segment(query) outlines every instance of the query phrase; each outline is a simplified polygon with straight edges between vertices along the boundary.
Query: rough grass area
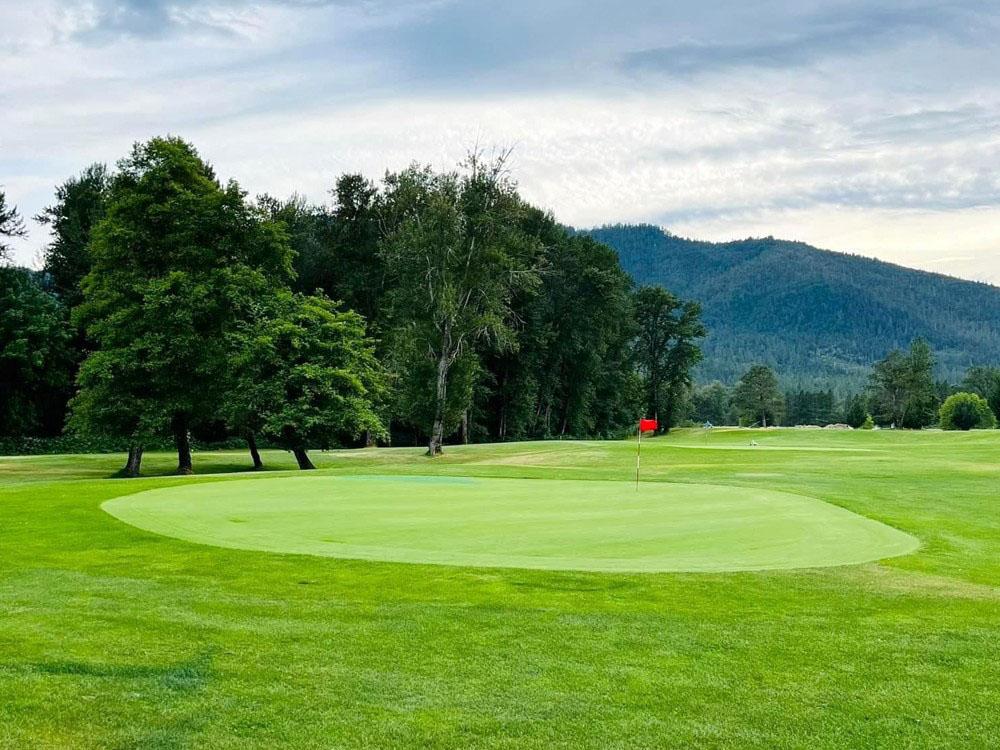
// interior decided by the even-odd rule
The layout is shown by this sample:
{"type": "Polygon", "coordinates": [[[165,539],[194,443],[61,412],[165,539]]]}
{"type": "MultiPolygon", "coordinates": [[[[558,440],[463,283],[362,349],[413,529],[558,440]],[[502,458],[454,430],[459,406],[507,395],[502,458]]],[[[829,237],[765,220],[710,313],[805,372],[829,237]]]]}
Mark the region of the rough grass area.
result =
{"type": "MultiPolygon", "coordinates": [[[[114,480],[121,456],[67,456],[0,459],[0,748],[528,747],[993,748],[1000,742],[1000,563],[1000,433],[754,432],[759,448],[749,448],[750,432],[688,432],[643,443],[645,480],[782,491],[818,499],[911,534],[922,544],[914,553],[862,565],[764,572],[627,574],[403,564],[225,549],[174,539],[127,525],[100,509],[106,501],[143,490],[248,480],[241,452],[196,455],[197,477],[114,480]]],[[[419,475],[627,481],[634,466],[633,446],[622,443],[538,443],[454,448],[433,462],[408,449],[317,454],[318,475],[419,475]]],[[[294,463],[289,455],[268,453],[269,473],[250,482],[271,482],[294,463]]],[[[156,453],[145,462],[149,473],[170,471],[173,457],[156,453]]]]}

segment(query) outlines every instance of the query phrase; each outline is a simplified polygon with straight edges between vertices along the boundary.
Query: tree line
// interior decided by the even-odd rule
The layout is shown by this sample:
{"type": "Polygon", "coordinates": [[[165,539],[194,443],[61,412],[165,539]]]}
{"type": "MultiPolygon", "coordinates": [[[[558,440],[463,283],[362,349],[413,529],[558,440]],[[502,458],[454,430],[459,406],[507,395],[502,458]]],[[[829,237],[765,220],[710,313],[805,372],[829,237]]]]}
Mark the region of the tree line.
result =
{"type": "Polygon", "coordinates": [[[907,350],[893,350],[871,368],[866,389],[838,401],[832,389],[782,391],[778,377],[769,366],[753,365],[732,389],[716,381],[694,388],[686,401],[679,404],[687,422],[748,426],[845,424],[854,428],[875,427],[918,429],[939,425],[949,429],[992,428],[1000,417],[1000,367],[977,366],[969,369],[960,383],[954,384],[935,378],[936,356],[925,339],[915,339],[907,350]]]}
{"type": "MultiPolygon", "coordinates": [[[[700,307],[657,287],[635,288],[613,249],[561,226],[552,215],[523,201],[508,170],[508,154],[473,153],[455,170],[441,172],[417,164],[376,181],[352,173],[335,180],[329,206],[267,196],[250,199],[235,181],[223,183],[191,144],[170,136],[138,144],[113,170],[96,164],[57,187],[54,204],[36,217],[51,231],[40,272],[6,265],[0,269],[0,435],[52,435],[67,432],[126,440],[130,448],[125,474],[138,474],[145,447],[172,441],[181,473],[192,472],[191,441],[235,437],[245,440],[256,467],[261,465],[258,443],[289,449],[301,468],[310,468],[309,449],[347,445],[424,443],[432,457],[448,442],[619,435],[633,428],[639,415],[658,416],[665,429],[680,422],[704,335],[700,307]]],[[[25,232],[21,217],[0,191],[0,249],[25,232]]]]}

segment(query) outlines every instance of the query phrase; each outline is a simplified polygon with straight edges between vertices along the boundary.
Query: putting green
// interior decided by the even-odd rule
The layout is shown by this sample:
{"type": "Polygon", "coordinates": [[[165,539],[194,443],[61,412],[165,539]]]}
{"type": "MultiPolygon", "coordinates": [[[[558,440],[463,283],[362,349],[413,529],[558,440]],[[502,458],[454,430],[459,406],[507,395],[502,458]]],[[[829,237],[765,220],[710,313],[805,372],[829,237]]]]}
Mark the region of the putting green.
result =
{"type": "Polygon", "coordinates": [[[648,483],[637,488],[629,482],[372,476],[324,476],[200,483],[148,491],[108,501],[102,508],[122,521],[149,531],[194,542],[231,548],[410,563],[603,571],[731,571],[843,565],[909,553],[918,547],[917,539],[898,530],[813,498],[770,490],[711,485],[648,483]]]}

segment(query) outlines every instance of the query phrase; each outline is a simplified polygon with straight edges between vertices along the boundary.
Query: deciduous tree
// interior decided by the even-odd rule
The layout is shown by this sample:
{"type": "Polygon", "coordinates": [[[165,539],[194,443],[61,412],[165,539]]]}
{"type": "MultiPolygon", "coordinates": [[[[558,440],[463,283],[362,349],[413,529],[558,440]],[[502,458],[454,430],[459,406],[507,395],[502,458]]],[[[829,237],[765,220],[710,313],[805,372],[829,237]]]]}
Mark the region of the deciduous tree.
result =
{"type": "Polygon", "coordinates": [[[296,295],[284,290],[255,306],[254,314],[237,326],[229,337],[233,373],[224,408],[230,426],[246,435],[259,434],[294,453],[300,469],[314,469],[307,450],[312,447],[328,448],[344,438],[355,438],[366,431],[378,437],[386,432],[374,408],[384,389],[384,375],[374,356],[373,342],[366,337],[363,318],[355,312],[338,311],[333,303],[324,297],[296,295]]]}
{"type": "Polygon", "coordinates": [[[261,220],[234,181],[223,186],[190,144],[176,138],[157,138],[135,146],[130,156],[121,162],[111,183],[105,217],[94,227],[90,248],[92,266],[83,283],[84,300],[77,314],[97,348],[82,364],[79,380],[81,391],[74,405],[80,427],[131,436],[137,448],[151,436],[172,435],[177,447],[179,473],[192,472],[189,431],[195,420],[215,418],[229,371],[225,335],[234,322],[234,300],[242,297],[242,289],[268,279],[274,284],[291,276],[291,259],[286,234],[280,224],[261,220]]]}
{"type": "MultiPolygon", "coordinates": [[[[381,247],[389,281],[387,288],[392,347],[406,357],[395,356],[395,361],[428,379],[417,391],[422,402],[430,405],[428,420],[420,426],[429,433],[428,456],[440,454],[445,435],[456,426],[462,410],[453,408],[454,366],[479,345],[501,351],[516,346],[512,301],[519,290],[538,284],[538,274],[530,261],[536,254],[533,239],[521,230],[519,220],[525,209],[506,170],[504,157],[488,162],[475,153],[467,160],[464,173],[435,173],[431,169],[415,167],[387,177],[384,216],[388,230],[381,247]]],[[[406,410],[417,414],[423,410],[410,405],[406,410]]],[[[471,392],[463,395],[466,409],[471,392]]]]}

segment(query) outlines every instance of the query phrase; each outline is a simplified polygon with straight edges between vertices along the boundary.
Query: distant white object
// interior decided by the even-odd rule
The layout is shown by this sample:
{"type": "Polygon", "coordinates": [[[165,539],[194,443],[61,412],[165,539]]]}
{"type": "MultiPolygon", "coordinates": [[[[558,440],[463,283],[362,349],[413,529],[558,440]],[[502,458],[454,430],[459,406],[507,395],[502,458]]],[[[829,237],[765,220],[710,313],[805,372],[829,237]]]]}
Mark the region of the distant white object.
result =
{"type": "Polygon", "coordinates": [[[755,439],[751,439],[750,442],[750,446],[752,447],[756,447],[759,445],[758,444],[755,439]]]}
{"type": "Polygon", "coordinates": [[[840,423],[828,424],[824,429],[833,430],[853,430],[854,428],[848,424],[840,423]]]}
{"type": "Polygon", "coordinates": [[[709,430],[714,428],[714,426],[710,421],[706,421],[703,426],[704,429],[709,430]]]}

